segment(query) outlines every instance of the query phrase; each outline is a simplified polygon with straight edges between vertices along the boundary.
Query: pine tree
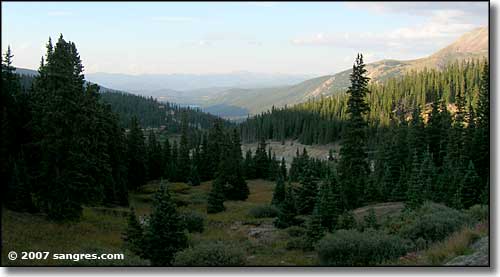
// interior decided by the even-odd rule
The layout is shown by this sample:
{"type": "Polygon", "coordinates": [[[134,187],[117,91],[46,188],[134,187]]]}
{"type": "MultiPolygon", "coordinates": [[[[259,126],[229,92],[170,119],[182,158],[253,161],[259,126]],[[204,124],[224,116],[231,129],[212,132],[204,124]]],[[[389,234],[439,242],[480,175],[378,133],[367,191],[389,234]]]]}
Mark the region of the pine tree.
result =
{"type": "Polygon", "coordinates": [[[359,206],[363,201],[362,193],[364,192],[364,184],[368,176],[368,169],[365,150],[366,138],[365,131],[367,124],[363,116],[369,112],[369,107],[365,99],[366,96],[369,91],[367,87],[369,79],[366,75],[366,71],[362,55],[358,53],[350,78],[351,84],[347,92],[349,95],[347,111],[349,115],[348,121],[343,139],[338,168],[339,178],[344,184],[345,192],[349,207],[353,208],[359,206]]]}
{"type": "Polygon", "coordinates": [[[271,205],[273,205],[279,207],[283,202],[285,198],[285,192],[286,194],[285,187],[285,183],[283,178],[282,175],[278,175],[278,176],[273,194],[273,199],[272,197],[271,205]]]}
{"type": "Polygon", "coordinates": [[[149,180],[155,180],[160,178],[162,174],[162,167],[161,169],[162,161],[162,151],[161,146],[157,140],[155,134],[153,130],[151,130],[148,137],[147,152],[147,156],[148,174],[149,180]]]}
{"type": "Polygon", "coordinates": [[[135,211],[133,207],[131,207],[129,214],[127,229],[125,231],[123,235],[123,239],[125,243],[127,248],[129,249],[135,254],[142,257],[146,254],[143,252],[144,244],[144,232],[143,228],[137,219],[135,211]]]}
{"type": "Polygon", "coordinates": [[[176,180],[183,182],[186,182],[190,172],[190,151],[188,139],[188,122],[187,115],[185,112],[182,116],[182,128],[180,142],[178,151],[177,168],[177,176],[176,180]]]}
{"type": "Polygon", "coordinates": [[[306,245],[305,250],[310,250],[314,249],[315,244],[322,238],[327,230],[321,223],[321,217],[318,212],[314,212],[312,216],[309,219],[306,224],[306,229],[305,233],[306,241],[306,245]]]}
{"type": "Polygon", "coordinates": [[[224,203],[225,199],[224,192],[224,188],[225,184],[220,181],[222,180],[218,179],[215,179],[212,183],[212,188],[208,196],[208,200],[207,211],[209,213],[217,213],[221,212],[225,210],[224,203]]]}
{"type": "Polygon", "coordinates": [[[470,160],[464,177],[462,181],[461,188],[461,201],[460,201],[464,208],[468,208],[476,204],[480,203],[480,189],[481,187],[479,182],[479,178],[476,172],[476,170],[472,161],[470,160]]]}
{"type": "Polygon", "coordinates": [[[269,159],[266,150],[266,142],[264,138],[265,137],[262,137],[256,150],[254,158],[253,157],[255,167],[256,175],[257,179],[258,178],[266,179],[268,177],[269,165],[269,159]]]}
{"type": "Polygon", "coordinates": [[[145,230],[144,245],[145,243],[144,256],[151,261],[151,266],[168,266],[172,264],[175,253],[187,247],[187,236],[185,232],[181,217],[177,211],[176,206],[168,190],[164,184],[161,184],[159,190],[155,193],[151,216],[148,225],[145,230]]]}
{"type": "Polygon", "coordinates": [[[191,167],[190,174],[188,180],[189,184],[193,186],[199,186],[200,184],[200,179],[198,171],[198,167],[196,165],[192,165],[191,167]]]}
{"type": "Polygon", "coordinates": [[[284,180],[287,180],[287,171],[286,162],[284,157],[282,157],[280,168],[281,175],[284,180]]]}
{"type": "Polygon", "coordinates": [[[241,153],[241,144],[239,134],[236,129],[234,129],[229,147],[230,147],[229,155],[223,158],[227,160],[224,171],[228,174],[229,186],[226,192],[226,198],[230,200],[246,200],[250,192],[246,182],[243,176],[243,165],[241,153]]]}
{"type": "Polygon", "coordinates": [[[319,218],[320,226],[326,230],[332,232],[335,228],[337,223],[337,219],[341,211],[341,207],[339,202],[340,196],[337,192],[335,176],[331,176],[321,184],[316,201],[314,208],[313,215],[319,218]]]}
{"type": "Polygon", "coordinates": [[[411,209],[415,209],[420,206],[423,202],[423,190],[424,186],[421,174],[420,173],[420,169],[421,167],[419,158],[415,150],[414,150],[412,162],[412,167],[408,186],[407,199],[406,206],[411,209]]]}
{"type": "Polygon", "coordinates": [[[373,208],[370,208],[367,215],[365,215],[364,220],[364,225],[365,229],[371,228],[374,229],[378,229],[380,226],[377,221],[377,218],[375,212],[373,208]]]}
{"type": "Polygon", "coordinates": [[[246,179],[255,179],[256,177],[256,175],[254,163],[251,150],[249,148],[246,153],[244,163],[244,174],[246,179]]]}
{"type": "Polygon", "coordinates": [[[338,218],[337,227],[337,229],[342,229],[346,230],[355,229],[357,228],[357,223],[352,212],[348,211],[346,211],[338,218]]]}
{"type": "Polygon", "coordinates": [[[298,223],[296,218],[297,214],[296,202],[293,190],[290,184],[286,189],[285,198],[281,206],[277,217],[274,222],[274,225],[278,228],[287,228],[294,225],[298,223]]]}
{"type": "Polygon", "coordinates": [[[318,186],[316,181],[313,177],[309,168],[301,179],[301,184],[298,195],[297,200],[297,209],[300,214],[310,214],[313,212],[314,206],[316,202],[316,198],[318,191],[318,186]]]}
{"type": "Polygon", "coordinates": [[[489,146],[490,138],[489,134],[490,130],[490,104],[489,100],[490,96],[489,81],[489,65],[487,61],[485,61],[483,67],[480,84],[478,100],[476,112],[476,128],[473,145],[474,145],[474,157],[473,162],[476,168],[481,181],[482,190],[488,191],[489,187],[485,185],[488,183],[490,172],[490,148],[489,146]]]}
{"type": "Polygon", "coordinates": [[[162,178],[167,179],[171,178],[172,174],[171,170],[173,161],[171,156],[172,152],[169,140],[165,138],[163,149],[163,155],[162,159],[163,161],[163,171],[162,178]]]}
{"type": "Polygon", "coordinates": [[[170,164],[171,168],[170,169],[170,177],[172,181],[177,181],[179,180],[178,175],[179,174],[178,169],[178,144],[176,140],[174,140],[172,144],[171,157],[172,162],[170,164]]]}
{"type": "Polygon", "coordinates": [[[129,189],[134,190],[138,188],[146,183],[147,174],[146,161],[146,150],[144,140],[144,136],[142,130],[139,125],[138,118],[133,117],[131,121],[130,130],[128,134],[127,139],[128,177],[128,181],[129,189]]]}
{"type": "Polygon", "coordinates": [[[24,156],[21,152],[19,157],[14,161],[12,173],[10,182],[8,184],[8,191],[6,205],[9,209],[16,211],[27,212],[32,212],[36,210],[34,206],[31,194],[31,189],[29,181],[29,177],[26,164],[24,158],[24,156]]]}

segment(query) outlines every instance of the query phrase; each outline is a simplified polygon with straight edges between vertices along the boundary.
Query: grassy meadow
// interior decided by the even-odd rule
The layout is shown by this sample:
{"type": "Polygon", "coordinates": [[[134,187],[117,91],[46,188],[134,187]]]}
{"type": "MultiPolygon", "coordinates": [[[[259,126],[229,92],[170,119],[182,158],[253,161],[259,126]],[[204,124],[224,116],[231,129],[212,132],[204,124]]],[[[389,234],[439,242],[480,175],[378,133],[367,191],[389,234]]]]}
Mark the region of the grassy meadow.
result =
{"type": "MultiPolygon", "coordinates": [[[[81,221],[74,223],[58,223],[47,221],[43,215],[13,212],[4,208],[2,212],[2,256],[4,265],[149,265],[148,261],[140,258],[126,249],[122,240],[122,235],[127,226],[128,207],[85,207],[81,221]],[[9,251],[47,251],[51,253],[124,253],[125,260],[86,260],[77,262],[65,260],[19,260],[11,261],[6,258],[9,251]]],[[[212,182],[204,182],[199,186],[193,187],[183,183],[170,183],[169,185],[180,212],[194,210],[206,215],[205,227],[203,233],[189,233],[189,246],[212,241],[221,241],[245,251],[245,265],[266,266],[278,265],[287,266],[306,266],[319,264],[316,252],[287,247],[287,243],[293,238],[286,229],[282,230],[272,227],[273,218],[256,218],[250,215],[250,209],[271,203],[274,186],[274,182],[262,180],[249,180],[250,195],[247,201],[228,201],[224,203],[226,211],[215,214],[206,214],[206,200],[212,182]]],[[[403,258],[387,263],[401,265],[442,264],[454,257],[470,253],[469,245],[479,237],[487,235],[487,227],[482,229],[465,227],[443,241],[431,245],[423,251],[412,253],[403,258]]],[[[370,209],[374,210],[379,221],[397,217],[402,212],[404,205],[398,201],[371,205],[353,210],[356,221],[360,222],[370,209]]],[[[130,201],[139,217],[147,215],[151,212],[152,197],[159,184],[158,180],[149,183],[130,195],[130,201]]]]}

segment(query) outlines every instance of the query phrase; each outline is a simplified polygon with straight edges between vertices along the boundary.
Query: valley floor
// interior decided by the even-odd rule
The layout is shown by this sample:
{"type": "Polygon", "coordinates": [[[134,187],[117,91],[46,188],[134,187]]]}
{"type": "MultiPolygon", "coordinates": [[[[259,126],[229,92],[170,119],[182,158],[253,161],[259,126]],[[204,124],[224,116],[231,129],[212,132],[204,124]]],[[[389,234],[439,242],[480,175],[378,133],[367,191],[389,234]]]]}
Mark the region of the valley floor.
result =
{"type": "MultiPolygon", "coordinates": [[[[85,207],[81,222],[60,224],[47,221],[43,215],[13,212],[4,208],[2,212],[2,261],[4,265],[118,265],[148,265],[149,262],[138,257],[126,249],[121,238],[127,224],[128,208],[85,207]],[[126,256],[124,260],[105,261],[101,260],[85,261],[51,260],[21,260],[11,261],[6,258],[9,251],[47,251],[51,253],[122,253],[126,256]]],[[[201,233],[189,233],[190,246],[206,241],[221,241],[225,244],[235,245],[246,252],[246,266],[308,266],[320,264],[315,251],[290,250],[286,247],[291,238],[286,230],[277,229],[272,225],[273,218],[254,218],[249,213],[251,208],[271,203],[274,182],[262,180],[249,180],[250,195],[247,201],[228,201],[224,203],[226,211],[220,213],[207,215],[205,230],[201,233]]],[[[183,183],[175,183],[169,184],[174,194],[174,198],[180,211],[193,210],[206,214],[206,198],[212,182],[204,182],[200,186],[192,187],[183,183]]],[[[129,197],[139,217],[150,214],[151,209],[152,196],[160,182],[151,182],[129,197]]],[[[404,204],[397,202],[372,205],[355,210],[354,214],[357,219],[363,218],[369,208],[373,208],[378,217],[395,216],[401,212],[404,204]]],[[[461,241],[465,246],[463,250],[453,252],[438,262],[442,264],[457,256],[469,254],[468,241],[461,241]]],[[[412,265],[422,264],[423,258],[414,260],[394,261],[395,264],[412,265]]]]}

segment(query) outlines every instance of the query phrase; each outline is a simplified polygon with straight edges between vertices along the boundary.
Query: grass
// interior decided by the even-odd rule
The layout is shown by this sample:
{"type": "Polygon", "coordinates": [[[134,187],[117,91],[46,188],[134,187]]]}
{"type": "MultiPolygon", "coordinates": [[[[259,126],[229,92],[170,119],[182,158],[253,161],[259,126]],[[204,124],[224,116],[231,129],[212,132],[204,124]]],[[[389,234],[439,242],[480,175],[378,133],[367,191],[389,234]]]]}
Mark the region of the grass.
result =
{"type": "MultiPolygon", "coordinates": [[[[76,223],[55,223],[46,220],[43,214],[19,213],[4,209],[2,211],[2,254],[4,265],[147,265],[148,261],[143,260],[128,251],[123,245],[122,234],[127,227],[128,207],[84,207],[82,219],[76,223]],[[48,251],[52,253],[125,253],[125,261],[82,261],[76,262],[64,260],[22,260],[10,261],[6,259],[8,251],[48,251]]],[[[272,226],[273,218],[255,218],[248,212],[253,208],[268,205],[271,201],[275,182],[261,180],[247,180],[251,195],[246,201],[228,201],[224,203],[226,211],[215,214],[206,214],[207,195],[211,188],[211,182],[204,182],[199,186],[193,187],[183,183],[170,183],[169,186],[180,211],[194,210],[206,215],[205,231],[189,234],[189,244],[194,245],[204,242],[217,240],[236,245],[246,253],[246,265],[260,266],[293,265],[299,266],[318,265],[319,263],[316,253],[295,249],[286,249],[287,244],[292,238],[286,230],[274,229],[268,235],[256,238],[249,235],[252,228],[260,228],[272,226]]],[[[445,263],[455,256],[467,254],[471,243],[480,236],[487,235],[487,223],[473,228],[465,228],[454,234],[444,241],[431,245],[425,250],[410,254],[397,260],[387,262],[392,265],[437,265],[445,263]]],[[[150,215],[153,195],[159,185],[159,180],[149,183],[130,195],[130,202],[139,216],[150,215]]],[[[403,207],[403,203],[379,203],[354,210],[355,217],[360,221],[370,208],[374,209],[379,220],[398,215],[403,207]]]]}
{"type": "Polygon", "coordinates": [[[467,226],[456,232],[443,241],[432,244],[431,246],[419,253],[410,253],[406,256],[401,258],[397,261],[388,262],[389,264],[410,265],[442,265],[454,258],[458,256],[471,254],[472,251],[470,247],[472,244],[480,238],[488,235],[488,223],[482,222],[473,227],[467,226]]]}
{"type": "MultiPolygon", "coordinates": [[[[6,257],[9,251],[48,251],[52,253],[125,253],[125,260],[119,261],[81,261],[77,262],[65,260],[22,260],[10,261],[4,258],[5,265],[147,265],[148,262],[129,252],[123,245],[122,234],[126,228],[127,222],[128,208],[124,207],[111,208],[103,207],[84,207],[83,214],[81,221],[74,223],[56,223],[47,221],[43,214],[31,214],[14,212],[6,209],[2,209],[2,257],[6,257]]],[[[203,233],[197,233],[189,234],[190,244],[194,245],[204,241],[220,240],[229,243],[233,243],[245,250],[248,265],[312,265],[317,264],[315,253],[296,250],[286,250],[286,243],[290,239],[285,230],[275,230],[271,240],[265,240],[249,237],[248,233],[250,229],[263,225],[272,225],[273,218],[263,218],[257,219],[249,215],[249,209],[271,203],[274,186],[274,182],[262,180],[248,180],[250,194],[247,201],[228,201],[224,203],[226,210],[220,213],[207,215],[206,227],[203,233]]],[[[196,210],[206,215],[206,199],[211,187],[211,182],[203,182],[200,186],[192,187],[183,183],[168,183],[178,206],[180,202],[185,205],[178,208],[182,210],[196,210]]],[[[130,201],[139,216],[150,215],[153,195],[159,185],[160,181],[153,181],[142,187],[130,195],[130,201]]]]}

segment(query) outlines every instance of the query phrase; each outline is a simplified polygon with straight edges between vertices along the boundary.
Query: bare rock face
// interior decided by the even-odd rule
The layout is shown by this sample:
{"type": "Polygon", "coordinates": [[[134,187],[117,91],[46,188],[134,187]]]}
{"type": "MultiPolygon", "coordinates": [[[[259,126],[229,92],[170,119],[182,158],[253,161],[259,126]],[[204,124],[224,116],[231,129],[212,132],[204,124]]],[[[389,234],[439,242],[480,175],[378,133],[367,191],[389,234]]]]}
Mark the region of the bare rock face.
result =
{"type": "Polygon", "coordinates": [[[456,257],[447,263],[445,265],[452,266],[489,266],[489,237],[485,237],[474,243],[471,247],[474,251],[474,253],[467,255],[460,256],[456,257]]]}

